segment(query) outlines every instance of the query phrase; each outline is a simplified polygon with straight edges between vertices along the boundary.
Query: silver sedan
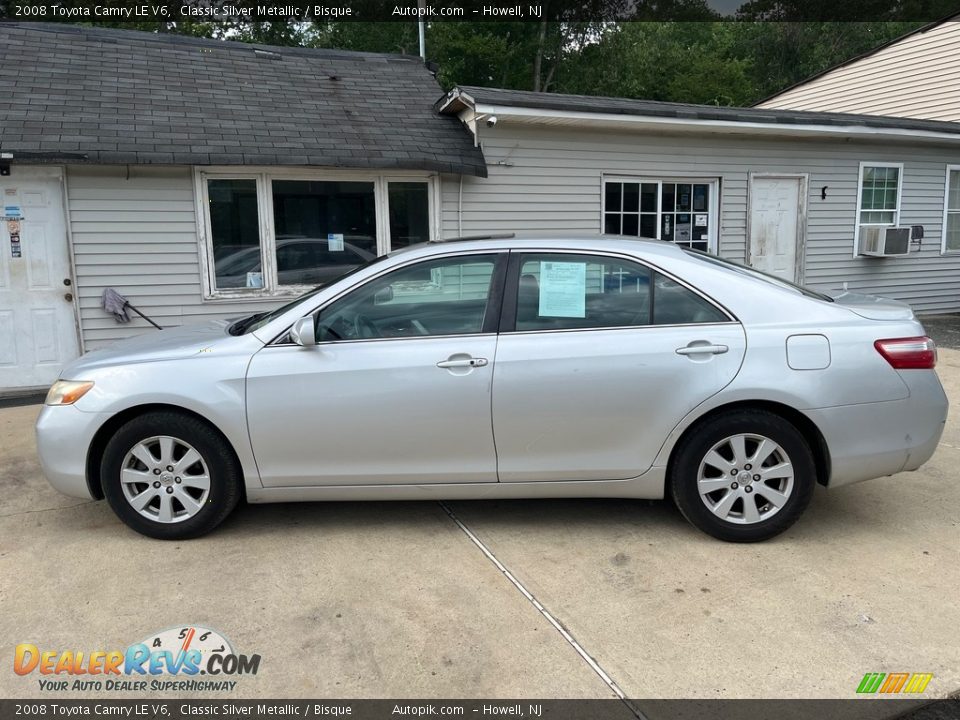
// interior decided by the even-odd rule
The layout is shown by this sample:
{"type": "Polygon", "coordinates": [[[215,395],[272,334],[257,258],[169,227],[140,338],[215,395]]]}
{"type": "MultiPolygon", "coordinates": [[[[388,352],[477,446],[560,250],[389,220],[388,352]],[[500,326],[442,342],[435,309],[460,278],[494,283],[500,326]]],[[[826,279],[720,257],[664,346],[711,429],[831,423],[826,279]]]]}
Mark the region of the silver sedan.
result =
{"type": "Polygon", "coordinates": [[[735,264],[664,242],[595,236],[577,239],[475,239],[418,245],[375,260],[269,314],[153,332],[89,353],[67,367],[50,392],[36,426],[44,473],[55,488],[71,496],[106,499],[121,520],[145,535],[169,540],[199,536],[220,524],[240,502],[580,497],[671,498],[691,524],[724,541],[758,541],[777,535],[793,524],[808,504],[816,484],[834,487],[918,468],[932,456],[944,427],[948,403],[934,368],[937,350],[907,305],[869,296],[820,294],[735,264]]]}

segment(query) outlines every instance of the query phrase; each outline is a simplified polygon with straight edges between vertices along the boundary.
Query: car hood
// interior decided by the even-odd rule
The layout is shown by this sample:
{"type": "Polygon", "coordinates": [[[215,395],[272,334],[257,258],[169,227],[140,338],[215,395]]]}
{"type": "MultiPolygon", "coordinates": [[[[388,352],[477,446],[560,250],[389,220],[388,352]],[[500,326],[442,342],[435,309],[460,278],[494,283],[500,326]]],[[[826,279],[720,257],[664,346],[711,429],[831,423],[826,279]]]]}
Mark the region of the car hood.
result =
{"type": "Polygon", "coordinates": [[[140,335],[125,339],[106,347],[89,352],[66,366],[61,374],[63,379],[83,379],[82,372],[87,369],[124,364],[129,364],[187,357],[208,351],[216,344],[233,339],[226,330],[233,321],[223,320],[214,320],[205,323],[188,325],[160,330],[149,330],[140,335]]]}
{"type": "Polygon", "coordinates": [[[865,318],[875,320],[911,320],[916,319],[910,305],[900,301],[871,295],[854,293],[845,291],[830,295],[835,303],[865,318]]]}

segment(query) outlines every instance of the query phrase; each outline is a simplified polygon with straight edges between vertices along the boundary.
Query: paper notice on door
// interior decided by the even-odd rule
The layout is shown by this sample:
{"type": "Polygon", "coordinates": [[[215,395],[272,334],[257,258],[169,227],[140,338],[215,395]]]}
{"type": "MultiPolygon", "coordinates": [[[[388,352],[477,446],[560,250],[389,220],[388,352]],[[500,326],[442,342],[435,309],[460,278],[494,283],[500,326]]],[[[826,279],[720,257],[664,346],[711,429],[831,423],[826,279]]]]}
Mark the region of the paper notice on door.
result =
{"type": "Polygon", "coordinates": [[[585,318],[586,272],[586,263],[541,261],[540,266],[539,293],[539,316],[544,317],[570,317],[585,318]]]}
{"type": "Polygon", "coordinates": [[[344,251],[344,234],[332,234],[328,234],[328,250],[336,252],[344,251]]]}
{"type": "Polygon", "coordinates": [[[247,272],[246,277],[246,288],[263,288],[263,280],[261,272],[247,272]]]}
{"type": "Polygon", "coordinates": [[[694,225],[700,227],[706,227],[708,223],[708,216],[705,214],[697,214],[693,217],[695,217],[694,225]]]}

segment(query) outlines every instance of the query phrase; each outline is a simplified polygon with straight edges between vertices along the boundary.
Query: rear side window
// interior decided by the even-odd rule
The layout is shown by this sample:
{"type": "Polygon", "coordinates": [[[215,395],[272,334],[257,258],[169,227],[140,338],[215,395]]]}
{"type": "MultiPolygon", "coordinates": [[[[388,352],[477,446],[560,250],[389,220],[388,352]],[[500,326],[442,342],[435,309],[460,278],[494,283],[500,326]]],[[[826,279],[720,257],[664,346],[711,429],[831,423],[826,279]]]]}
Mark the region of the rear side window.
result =
{"type": "Polygon", "coordinates": [[[654,288],[655,301],[652,316],[652,324],[664,325],[726,322],[728,318],[720,310],[703,298],[677,282],[659,273],[654,273],[656,277],[654,288]]]}
{"type": "Polygon", "coordinates": [[[522,256],[516,287],[516,331],[532,331],[624,327],[652,325],[724,322],[729,320],[721,311],[695,293],[665,276],[639,263],[602,256],[563,254],[531,254],[522,256]]]}

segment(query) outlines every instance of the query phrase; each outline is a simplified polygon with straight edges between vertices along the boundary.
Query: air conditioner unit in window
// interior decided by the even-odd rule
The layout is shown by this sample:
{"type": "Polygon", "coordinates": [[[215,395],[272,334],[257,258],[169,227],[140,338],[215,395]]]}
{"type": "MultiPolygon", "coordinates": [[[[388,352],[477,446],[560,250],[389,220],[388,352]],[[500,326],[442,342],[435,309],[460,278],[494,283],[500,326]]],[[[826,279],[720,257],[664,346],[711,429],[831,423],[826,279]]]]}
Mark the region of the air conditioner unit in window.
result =
{"type": "Polygon", "coordinates": [[[860,228],[859,242],[861,255],[873,257],[903,257],[909,254],[911,227],[889,227],[866,226],[860,228]]]}

